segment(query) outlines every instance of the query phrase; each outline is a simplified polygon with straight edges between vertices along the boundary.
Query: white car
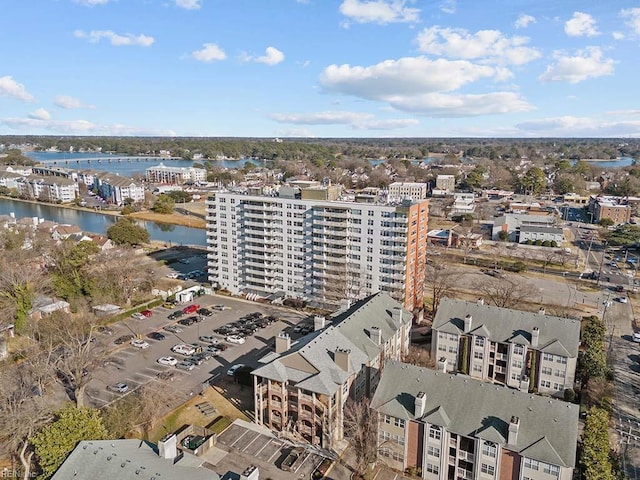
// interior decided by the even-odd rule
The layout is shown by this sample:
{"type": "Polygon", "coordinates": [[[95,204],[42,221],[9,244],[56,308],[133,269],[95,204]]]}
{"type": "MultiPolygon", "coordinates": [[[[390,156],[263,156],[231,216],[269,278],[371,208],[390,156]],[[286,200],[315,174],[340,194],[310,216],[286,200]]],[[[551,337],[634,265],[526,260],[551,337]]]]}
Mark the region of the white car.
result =
{"type": "Polygon", "coordinates": [[[171,348],[171,351],[184,355],[192,355],[194,354],[196,350],[194,346],[183,344],[177,344],[171,348]]]}
{"type": "Polygon", "coordinates": [[[145,319],[145,316],[138,312],[131,314],[131,317],[138,320],[142,320],[145,319]]]}
{"type": "Polygon", "coordinates": [[[177,273],[170,273],[166,275],[166,277],[171,279],[175,279],[177,278],[179,274],[177,273]]]}
{"type": "Polygon", "coordinates": [[[232,308],[230,307],[226,306],[223,304],[218,304],[211,307],[215,310],[220,311],[228,310],[232,308]]]}
{"type": "Polygon", "coordinates": [[[229,376],[234,376],[237,370],[245,366],[244,364],[236,364],[234,365],[228,369],[227,374],[229,376]]]}
{"type": "Polygon", "coordinates": [[[145,349],[149,347],[150,346],[149,343],[143,340],[139,339],[135,339],[131,341],[131,345],[138,348],[145,349]]]}
{"type": "Polygon", "coordinates": [[[638,332],[634,332],[632,338],[633,341],[637,343],[640,343],[640,331],[638,332]]]}
{"type": "Polygon", "coordinates": [[[236,335],[231,335],[226,337],[226,341],[230,343],[240,344],[244,344],[245,343],[245,339],[243,337],[236,335]]]}
{"type": "Polygon", "coordinates": [[[162,357],[157,360],[157,363],[162,364],[160,365],[174,366],[179,362],[176,358],[169,356],[166,357],[162,357]]]}
{"type": "Polygon", "coordinates": [[[618,297],[616,300],[621,303],[626,303],[624,304],[628,303],[628,298],[626,297],[618,297]]]}

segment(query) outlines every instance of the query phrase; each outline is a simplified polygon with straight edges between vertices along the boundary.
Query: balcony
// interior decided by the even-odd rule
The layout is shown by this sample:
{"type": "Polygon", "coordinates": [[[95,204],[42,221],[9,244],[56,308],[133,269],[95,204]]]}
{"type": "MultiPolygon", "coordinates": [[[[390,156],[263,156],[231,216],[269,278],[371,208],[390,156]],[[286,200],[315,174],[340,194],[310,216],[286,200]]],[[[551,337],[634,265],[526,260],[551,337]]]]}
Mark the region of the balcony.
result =
{"type": "Polygon", "coordinates": [[[206,226],[207,230],[212,230],[217,229],[217,223],[215,222],[209,222],[205,224],[207,225],[206,226]]]}
{"type": "Polygon", "coordinates": [[[205,215],[205,220],[208,221],[215,221],[217,220],[217,216],[215,215],[207,215],[206,217],[205,215]]]}
{"type": "Polygon", "coordinates": [[[458,458],[472,463],[475,461],[475,456],[473,453],[462,450],[458,450],[458,458]]]}

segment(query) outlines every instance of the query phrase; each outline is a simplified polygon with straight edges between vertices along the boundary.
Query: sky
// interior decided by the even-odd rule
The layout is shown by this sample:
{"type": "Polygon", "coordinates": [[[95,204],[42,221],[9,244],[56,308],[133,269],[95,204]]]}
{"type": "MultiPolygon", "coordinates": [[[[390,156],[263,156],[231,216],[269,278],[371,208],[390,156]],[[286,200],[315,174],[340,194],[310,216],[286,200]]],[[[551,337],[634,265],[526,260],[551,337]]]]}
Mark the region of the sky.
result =
{"type": "Polygon", "coordinates": [[[205,136],[228,137],[640,137],[640,1],[526,0],[3,0],[0,34],[0,134],[205,136]]]}

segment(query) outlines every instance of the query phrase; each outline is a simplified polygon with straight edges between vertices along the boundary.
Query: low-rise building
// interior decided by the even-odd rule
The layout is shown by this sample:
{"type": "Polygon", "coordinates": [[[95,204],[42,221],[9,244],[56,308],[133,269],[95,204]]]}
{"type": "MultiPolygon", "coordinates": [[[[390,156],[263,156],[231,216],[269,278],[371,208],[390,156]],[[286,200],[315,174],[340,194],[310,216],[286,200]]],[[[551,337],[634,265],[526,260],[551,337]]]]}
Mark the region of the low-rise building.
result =
{"type": "Polygon", "coordinates": [[[451,211],[451,215],[457,215],[472,214],[475,210],[475,196],[473,193],[457,192],[453,194],[454,200],[451,211]]]}
{"type": "Polygon", "coordinates": [[[604,219],[608,219],[612,220],[614,225],[618,225],[630,222],[631,212],[631,207],[628,203],[625,198],[612,196],[591,196],[589,202],[589,211],[592,215],[592,221],[595,223],[599,222],[604,219]]]}
{"type": "Polygon", "coordinates": [[[58,177],[54,176],[48,177],[40,177],[33,176],[16,179],[16,185],[19,195],[25,198],[58,203],[69,203],[74,201],[79,195],[79,189],[77,183],[73,180],[64,176],[58,177]]]}
{"type": "Polygon", "coordinates": [[[492,240],[500,240],[501,232],[506,232],[508,241],[519,242],[520,231],[523,226],[552,227],[556,222],[555,216],[550,214],[542,214],[542,212],[537,212],[541,214],[507,213],[495,219],[492,231],[492,240]]]}
{"type": "Polygon", "coordinates": [[[378,457],[397,470],[403,471],[409,468],[419,469],[423,480],[463,479],[470,480],[498,479],[503,480],[572,480],[576,459],[579,405],[542,397],[475,380],[463,375],[453,375],[388,360],[370,407],[378,413],[378,457]]]}
{"type": "Polygon", "coordinates": [[[401,359],[408,351],[412,314],[386,294],[378,293],[358,302],[348,309],[334,316],[330,324],[326,327],[324,317],[315,317],[314,322],[315,331],[292,344],[288,334],[282,333],[275,340],[275,351],[261,360],[264,365],[253,371],[254,387],[255,422],[276,431],[288,430],[296,433],[297,437],[326,448],[334,448],[344,437],[343,424],[345,402],[350,398],[356,400],[371,396],[376,389],[386,359],[401,359]]]}
{"type": "Polygon", "coordinates": [[[481,380],[504,384],[525,391],[536,391],[543,394],[563,396],[565,389],[573,389],[580,339],[580,321],[546,315],[544,310],[534,313],[486,305],[483,301],[473,302],[444,298],[440,303],[433,322],[432,357],[443,363],[447,372],[459,371],[481,380]]]}
{"type": "Polygon", "coordinates": [[[524,225],[520,227],[518,239],[518,243],[523,243],[541,241],[555,242],[558,247],[564,242],[564,235],[562,227],[552,227],[533,225],[524,225]]]}
{"type": "Polygon", "coordinates": [[[207,174],[206,169],[190,167],[169,167],[160,162],[160,165],[151,167],[146,170],[146,177],[149,182],[156,183],[176,184],[205,182],[207,174]]]}
{"type": "Polygon", "coordinates": [[[437,175],[436,179],[435,190],[443,191],[446,194],[450,194],[454,193],[456,180],[454,175],[437,175]]]}
{"type": "Polygon", "coordinates": [[[143,185],[130,178],[112,174],[106,173],[100,173],[94,176],[94,182],[93,186],[97,191],[100,197],[114,204],[119,205],[123,204],[126,199],[130,199],[134,202],[143,202],[145,198],[145,189],[143,185]]]}
{"type": "Polygon", "coordinates": [[[428,189],[426,183],[414,182],[395,182],[391,184],[390,183],[388,192],[389,200],[397,202],[401,201],[408,197],[414,200],[418,200],[427,198],[428,189]]]}

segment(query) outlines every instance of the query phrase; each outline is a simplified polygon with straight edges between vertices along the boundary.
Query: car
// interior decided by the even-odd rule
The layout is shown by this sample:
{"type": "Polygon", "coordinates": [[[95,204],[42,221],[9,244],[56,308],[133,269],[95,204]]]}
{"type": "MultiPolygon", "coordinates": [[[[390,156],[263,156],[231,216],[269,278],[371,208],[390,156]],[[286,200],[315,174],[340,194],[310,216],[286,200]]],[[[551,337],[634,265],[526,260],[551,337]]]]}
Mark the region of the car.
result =
{"type": "Polygon", "coordinates": [[[216,338],[212,336],[208,335],[202,335],[204,336],[200,336],[199,339],[200,341],[212,344],[216,344],[220,341],[216,338]]]}
{"type": "Polygon", "coordinates": [[[106,335],[113,335],[114,332],[112,328],[107,326],[99,326],[97,329],[97,331],[106,335]]]}
{"type": "Polygon", "coordinates": [[[628,303],[628,298],[626,297],[619,297],[615,299],[620,303],[628,303]]]}
{"type": "Polygon", "coordinates": [[[176,364],[175,368],[182,370],[190,371],[194,369],[195,365],[192,363],[188,361],[184,360],[176,364]]]}
{"type": "Polygon", "coordinates": [[[165,339],[166,337],[165,335],[159,332],[152,332],[148,334],[148,338],[155,340],[161,341],[165,339]]]}
{"type": "Polygon", "coordinates": [[[229,333],[229,328],[228,328],[224,326],[222,327],[221,327],[214,329],[214,332],[221,335],[225,335],[229,333]]]}
{"type": "Polygon", "coordinates": [[[164,327],[163,326],[163,330],[173,333],[179,333],[183,331],[183,329],[176,325],[168,325],[164,327]]]}
{"type": "Polygon", "coordinates": [[[175,273],[170,273],[165,276],[168,278],[173,279],[177,278],[179,274],[174,272],[175,273]]]}
{"type": "Polygon", "coordinates": [[[189,326],[193,325],[197,320],[194,318],[196,317],[188,317],[178,321],[179,324],[185,326],[189,326]]]}
{"type": "Polygon", "coordinates": [[[238,344],[242,344],[245,343],[245,339],[242,337],[238,335],[230,335],[226,337],[226,341],[230,343],[238,344]]]}
{"type": "Polygon", "coordinates": [[[168,319],[170,320],[174,320],[179,318],[183,316],[184,314],[185,313],[181,310],[178,310],[168,315],[168,319]]]}
{"type": "Polygon", "coordinates": [[[146,318],[145,317],[142,313],[138,312],[134,312],[136,313],[131,314],[131,317],[138,320],[142,320],[146,318]]]}
{"type": "Polygon", "coordinates": [[[614,290],[619,293],[624,292],[624,286],[622,285],[617,285],[614,290]]]}
{"type": "Polygon", "coordinates": [[[616,268],[617,268],[617,263],[613,261],[610,264],[611,267],[616,268]]]}
{"type": "Polygon", "coordinates": [[[244,364],[240,363],[241,364],[236,364],[231,367],[227,370],[227,375],[230,376],[235,376],[236,371],[241,368],[245,366],[244,364]]]}
{"type": "Polygon", "coordinates": [[[280,468],[284,471],[294,471],[294,464],[300,459],[302,459],[305,451],[303,447],[294,447],[285,458],[280,465],[280,468]]]}
{"type": "Polygon", "coordinates": [[[109,391],[117,393],[125,393],[129,390],[129,386],[125,383],[120,382],[112,385],[109,385],[107,388],[109,391]]]}
{"type": "Polygon", "coordinates": [[[636,332],[634,332],[632,338],[633,342],[640,343],[640,331],[636,332]]]}
{"type": "Polygon", "coordinates": [[[192,304],[183,308],[183,313],[187,314],[196,312],[200,307],[201,306],[196,304],[192,304]]]}
{"type": "Polygon", "coordinates": [[[213,312],[210,310],[206,308],[201,308],[196,311],[197,314],[208,317],[213,315],[213,312]]]}
{"type": "Polygon", "coordinates": [[[131,345],[137,348],[145,349],[150,347],[149,343],[141,339],[135,339],[131,341],[131,345]]]}
{"type": "Polygon", "coordinates": [[[132,340],[135,337],[132,335],[124,335],[115,339],[114,342],[117,345],[121,345],[126,343],[132,340]]]}
{"type": "Polygon", "coordinates": [[[166,356],[164,357],[160,357],[156,362],[162,365],[173,366],[175,366],[178,362],[179,361],[175,358],[170,356],[166,356]]]}
{"type": "Polygon", "coordinates": [[[205,353],[205,352],[210,354],[213,356],[219,356],[222,351],[221,349],[216,346],[210,345],[204,349],[203,353],[205,353]]]}
{"type": "Polygon", "coordinates": [[[230,307],[228,307],[223,304],[217,304],[212,307],[214,310],[221,311],[230,309],[230,307]]]}
{"type": "Polygon", "coordinates": [[[186,358],[185,361],[187,361],[199,366],[200,365],[205,362],[204,358],[198,355],[191,355],[186,358]]]}
{"type": "Polygon", "coordinates": [[[181,344],[176,344],[178,345],[174,345],[171,349],[172,352],[177,353],[184,355],[192,355],[196,352],[196,348],[191,345],[181,344]]]}
{"type": "Polygon", "coordinates": [[[184,264],[190,264],[191,260],[188,258],[184,258],[179,260],[179,263],[184,264]]]}
{"type": "Polygon", "coordinates": [[[162,305],[163,308],[169,309],[173,309],[175,306],[175,304],[171,302],[164,302],[162,305]]]}
{"type": "Polygon", "coordinates": [[[147,309],[140,312],[143,316],[147,318],[152,316],[153,314],[153,312],[151,310],[147,309]]]}

